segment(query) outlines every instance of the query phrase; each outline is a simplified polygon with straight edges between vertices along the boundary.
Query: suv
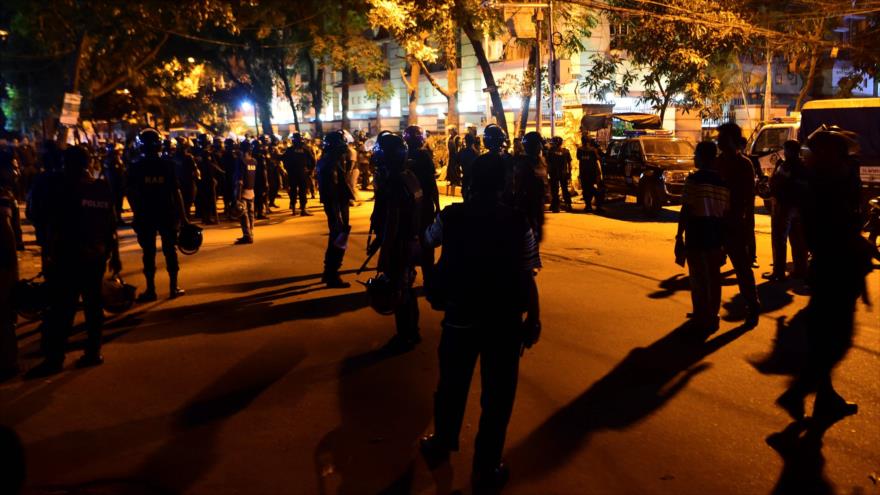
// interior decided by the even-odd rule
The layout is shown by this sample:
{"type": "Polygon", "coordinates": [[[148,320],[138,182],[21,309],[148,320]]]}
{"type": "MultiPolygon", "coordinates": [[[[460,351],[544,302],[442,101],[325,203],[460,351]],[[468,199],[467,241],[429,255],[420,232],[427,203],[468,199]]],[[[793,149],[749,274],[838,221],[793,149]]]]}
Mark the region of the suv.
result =
{"type": "Polygon", "coordinates": [[[606,191],[611,193],[635,196],[647,216],[655,216],[665,204],[680,200],[685,180],[695,168],[693,159],[694,147],[692,143],[686,140],[660,136],[644,135],[611,142],[603,160],[602,169],[606,191]]]}

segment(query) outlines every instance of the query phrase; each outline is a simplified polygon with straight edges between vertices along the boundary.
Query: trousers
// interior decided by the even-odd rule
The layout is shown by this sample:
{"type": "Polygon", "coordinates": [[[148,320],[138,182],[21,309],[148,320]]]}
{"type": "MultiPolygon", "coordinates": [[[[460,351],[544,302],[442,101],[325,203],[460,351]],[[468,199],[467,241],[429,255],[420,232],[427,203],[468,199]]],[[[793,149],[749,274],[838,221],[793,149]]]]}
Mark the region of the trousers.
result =
{"type": "Polygon", "coordinates": [[[254,237],[254,222],[255,214],[254,199],[241,199],[245,204],[245,210],[241,216],[240,221],[243,237],[253,239],[254,237]]]}
{"type": "Polygon", "coordinates": [[[720,248],[706,250],[688,249],[686,253],[688,268],[694,319],[703,322],[710,322],[716,319],[720,310],[721,302],[721,266],[723,254],[720,248]]]}
{"type": "Polygon", "coordinates": [[[771,232],[773,259],[773,273],[779,275],[785,275],[787,260],[787,245],[791,243],[792,258],[795,274],[806,275],[808,260],[808,250],[804,236],[802,221],[798,209],[782,204],[774,202],[771,220],[771,232]]]}
{"type": "Polygon", "coordinates": [[[502,323],[473,326],[466,328],[452,326],[444,322],[438,353],[439,359],[440,377],[434,399],[435,433],[439,441],[453,450],[457,450],[471,380],[478,357],[480,361],[480,375],[482,387],[480,402],[482,409],[475,443],[474,470],[488,470],[496,468],[501,460],[508,425],[511,415],[516,393],[521,342],[518,323],[515,318],[502,323]]]}
{"type": "Polygon", "coordinates": [[[44,347],[47,361],[63,362],[68,338],[72,328],[80,296],[82,297],[87,335],[85,353],[96,354],[100,352],[103,320],[102,284],[106,266],[105,260],[97,259],[52,268],[47,275],[50,302],[47,316],[44,347]]]}
{"type": "Polygon", "coordinates": [[[328,223],[328,244],[325,252],[324,265],[324,275],[337,275],[342,265],[345,250],[336,245],[336,241],[343,233],[347,235],[351,228],[349,224],[349,203],[346,201],[334,201],[329,199],[323,204],[328,223]]]}
{"type": "Polygon", "coordinates": [[[156,255],[156,236],[159,235],[161,239],[162,249],[166,264],[166,271],[170,274],[176,274],[179,270],[178,258],[176,249],[177,235],[177,230],[173,228],[160,228],[156,226],[139,226],[137,230],[137,241],[143,252],[143,272],[148,279],[152,279],[155,275],[156,269],[155,259],[156,255]]]}
{"type": "Polygon", "coordinates": [[[558,212],[560,208],[560,187],[562,192],[562,199],[566,208],[571,208],[571,200],[569,188],[569,179],[566,177],[559,177],[551,176],[550,179],[551,201],[551,210],[554,212],[558,212]]]}

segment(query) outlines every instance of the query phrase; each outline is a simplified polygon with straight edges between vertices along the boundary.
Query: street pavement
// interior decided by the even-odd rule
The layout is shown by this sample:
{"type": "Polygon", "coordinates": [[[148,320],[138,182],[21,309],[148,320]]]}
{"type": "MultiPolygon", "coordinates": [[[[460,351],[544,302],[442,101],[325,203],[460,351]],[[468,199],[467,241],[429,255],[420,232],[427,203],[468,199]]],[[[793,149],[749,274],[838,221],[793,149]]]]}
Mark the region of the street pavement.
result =
{"type": "MultiPolygon", "coordinates": [[[[232,222],[205,229],[205,243],[197,255],[182,257],[181,283],[188,295],[176,300],[167,300],[167,278],[161,270],[157,279],[160,300],[112,317],[106,327],[105,365],[84,371],[72,369],[82,335],[74,337],[65,372],[49,379],[0,384],[0,423],[12,426],[23,439],[27,457],[27,493],[152,494],[284,494],[469,493],[470,464],[479,412],[479,376],[476,371],[462,434],[462,449],[449,464],[431,472],[418,453],[417,439],[431,429],[440,315],[420,300],[423,341],[413,352],[391,356],[380,349],[393,333],[393,318],[374,314],[359,283],[345,290],[327,290],[319,281],[327,235],[319,203],[309,202],[315,217],[295,217],[281,210],[257,224],[255,245],[232,246],[241,231],[232,222]]],[[[522,357],[518,393],[505,450],[513,474],[505,494],[736,494],[801,493],[879,494],[877,477],[880,472],[880,283],[876,270],[869,280],[873,310],[859,304],[855,345],[836,373],[836,386],[847,399],[860,403],[859,413],[830,427],[821,442],[802,442],[781,454],[766,444],[764,438],[791,425],[788,416],[773,404],[802,357],[805,291],[795,283],[759,283],[766,310],[755,330],[741,328],[743,311],[732,273],[725,280],[722,328],[705,343],[691,342],[677,332],[691,307],[685,270],[674,264],[675,210],[666,208],[658,219],[644,222],[635,204],[616,202],[602,216],[579,213],[548,214],[539,281],[544,329],[540,342],[522,357]]],[[[344,267],[346,280],[366,280],[370,273],[353,274],[364,258],[371,201],[352,210],[353,233],[344,267]]],[[[125,280],[143,288],[139,254],[132,232],[124,228],[122,242],[125,280]]],[[[19,327],[24,367],[38,362],[38,342],[34,323],[19,327]]],[[[759,275],[770,269],[769,218],[758,215],[759,275]]],[[[27,246],[22,271],[37,270],[34,245],[27,246]]]]}

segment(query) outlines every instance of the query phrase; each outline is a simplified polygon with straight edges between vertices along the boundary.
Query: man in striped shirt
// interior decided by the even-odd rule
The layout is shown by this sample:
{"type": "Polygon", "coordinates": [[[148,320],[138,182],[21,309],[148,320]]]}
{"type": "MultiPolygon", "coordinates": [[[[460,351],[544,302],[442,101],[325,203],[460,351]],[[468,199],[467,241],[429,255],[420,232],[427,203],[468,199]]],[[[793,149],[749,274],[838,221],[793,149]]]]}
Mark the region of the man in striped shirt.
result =
{"type": "Polygon", "coordinates": [[[700,142],[695,151],[695,163],[698,170],[689,176],[685,182],[676,240],[676,250],[680,251],[683,246],[688,266],[693,308],[693,322],[701,328],[711,333],[718,329],[719,321],[718,315],[721,301],[721,267],[724,259],[723,248],[725,228],[725,219],[730,209],[730,192],[724,181],[715,169],[717,149],[713,142],[700,142]]]}

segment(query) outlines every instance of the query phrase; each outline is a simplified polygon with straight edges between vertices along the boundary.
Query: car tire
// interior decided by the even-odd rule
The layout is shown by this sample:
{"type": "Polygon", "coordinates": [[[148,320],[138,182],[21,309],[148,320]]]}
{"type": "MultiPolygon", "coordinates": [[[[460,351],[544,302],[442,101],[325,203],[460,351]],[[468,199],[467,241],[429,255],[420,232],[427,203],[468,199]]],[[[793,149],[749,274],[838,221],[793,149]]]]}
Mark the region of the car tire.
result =
{"type": "Polygon", "coordinates": [[[643,187],[640,196],[640,202],[644,215],[652,218],[657,216],[660,212],[663,206],[663,193],[657,185],[648,185],[643,187]]]}

